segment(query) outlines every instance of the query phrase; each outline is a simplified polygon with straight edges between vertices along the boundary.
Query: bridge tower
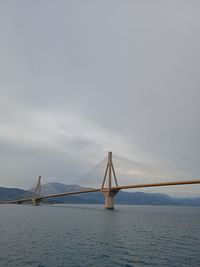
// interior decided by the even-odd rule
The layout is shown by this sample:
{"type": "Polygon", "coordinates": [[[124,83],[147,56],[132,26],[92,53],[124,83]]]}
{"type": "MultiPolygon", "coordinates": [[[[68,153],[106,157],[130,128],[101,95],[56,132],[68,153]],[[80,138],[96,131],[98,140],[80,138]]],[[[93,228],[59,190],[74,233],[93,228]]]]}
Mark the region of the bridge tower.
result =
{"type": "Polygon", "coordinates": [[[112,158],[112,152],[108,152],[108,160],[107,164],[103,181],[101,189],[101,191],[104,195],[105,199],[105,208],[108,209],[114,209],[114,199],[115,195],[119,192],[119,190],[113,189],[112,184],[112,177],[113,175],[116,187],[118,186],[118,184],[117,180],[113,163],[112,158]],[[105,187],[106,179],[108,185],[109,186],[105,187]]]}
{"type": "Polygon", "coordinates": [[[42,190],[41,185],[41,176],[39,176],[38,181],[36,186],[32,197],[32,201],[33,205],[39,205],[39,204],[41,201],[40,197],[41,197],[42,190]]]}

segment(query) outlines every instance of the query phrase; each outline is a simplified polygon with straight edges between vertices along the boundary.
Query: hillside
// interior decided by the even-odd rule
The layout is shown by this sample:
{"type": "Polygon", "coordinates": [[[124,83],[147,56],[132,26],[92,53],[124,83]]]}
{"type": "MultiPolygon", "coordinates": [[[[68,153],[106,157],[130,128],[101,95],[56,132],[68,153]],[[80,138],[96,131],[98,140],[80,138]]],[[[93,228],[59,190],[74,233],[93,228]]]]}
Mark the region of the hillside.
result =
{"type": "Polygon", "coordinates": [[[0,200],[12,200],[22,198],[28,195],[29,194],[31,193],[29,192],[21,189],[15,188],[10,188],[0,187],[0,200]]]}

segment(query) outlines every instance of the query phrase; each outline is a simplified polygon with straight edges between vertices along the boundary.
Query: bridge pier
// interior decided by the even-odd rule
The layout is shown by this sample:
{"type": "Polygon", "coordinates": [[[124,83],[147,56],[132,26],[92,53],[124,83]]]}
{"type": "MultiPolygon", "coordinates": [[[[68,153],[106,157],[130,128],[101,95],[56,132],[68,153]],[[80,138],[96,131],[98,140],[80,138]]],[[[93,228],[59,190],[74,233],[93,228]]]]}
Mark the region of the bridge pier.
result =
{"type": "Polygon", "coordinates": [[[34,206],[38,206],[40,204],[41,200],[41,197],[40,199],[42,189],[41,184],[41,176],[39,176],[37,184],[32,197],[32,203],[34,206]]]}
{"type": "Polygon", "coordinates": [[[103,189],[100,191],[104,194],[105,202],[105,206],[104,204],[105,209],[112,209],[110,210],[114,209],[114,199],[115,195],[120,191],[117,190],[103,189]]]}
{"type": "Polygon", "coordinates": [[[108,209],[114,209],[114,199],[115,195],[120,191],[116,189],[113,189],[112,184],[112,177],[113,175],[116,187],[118,186],[117,180],[114,167],[112,160],[112,152],[108,152],[108,159],[107,166],[105,172],[103,181],[102,186],[100,191],[104,194],[105,200],[105,208],[108,209]],[[105,187],[105,184],[107,180],[107,187],[105,187]]]}
{"type": "Polygon", "coordinates": [[[40,199],[34,198],[32,200],[32,204],[35,206],[39,206],[41,201],[40,199]]]}

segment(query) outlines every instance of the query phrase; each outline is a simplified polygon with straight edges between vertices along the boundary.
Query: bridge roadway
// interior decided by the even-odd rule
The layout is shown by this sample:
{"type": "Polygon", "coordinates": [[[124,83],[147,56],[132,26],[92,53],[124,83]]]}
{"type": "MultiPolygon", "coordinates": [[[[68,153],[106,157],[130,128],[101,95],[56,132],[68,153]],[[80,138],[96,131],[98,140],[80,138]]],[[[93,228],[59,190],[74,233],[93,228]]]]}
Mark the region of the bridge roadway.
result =
{"type": "MultiPolygon", "coordinates": [[[[89,189],[83,190],[81,191],[67,192],[56,194],[54,194],[43,196],[38,197],[37,199],[39,202],[45,199],[55,198],[64,196],[81,194],[86,193],[98,192],[109,191],[118,191],[124,189],[131,189],[140,188],[155,187],[168,186],[183,185],[196,184],[200,184],[200,179],[196,180],[184,181],[168,182],[164,182],[147,184],[141,184],[125,185],[112,187],[111,189],[107,188],[89,189]]],[[[4,201],[0,203],[2,204],[18,204],[26,202],[32,202],[33,199],[30,197],[31,198],[25,198],[16,200],[8,201],[4,201]]]]}

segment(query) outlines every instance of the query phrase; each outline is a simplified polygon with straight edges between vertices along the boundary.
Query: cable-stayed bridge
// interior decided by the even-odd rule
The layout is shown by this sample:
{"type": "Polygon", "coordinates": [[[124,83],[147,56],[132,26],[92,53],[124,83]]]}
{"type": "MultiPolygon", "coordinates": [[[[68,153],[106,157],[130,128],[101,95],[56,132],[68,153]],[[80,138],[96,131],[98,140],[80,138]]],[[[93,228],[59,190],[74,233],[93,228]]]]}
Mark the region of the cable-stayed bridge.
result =
{"type": "MultiPolygon", "coordinates": [[[[41,177],[40,175],[36,186],[31,197],[27,197],[15,200],[5,201],[2,203],[9,204],[14,204],[31,203],[34,205],[39,205],[43,200],[72,195],[96,192],[102,192],[104,196],[105,200],[105,209],[114,209],[114,197],[120,190],[140,188],[155,187],[170,186],[183,185],[200,184],[200,179],[193,179],[189,180],[185,179],[181,180],[167,180],[163,181],[163,179],[158,179],[151,182],[138,183],[126,185],[119,185],[118,182],[114,165],[113,161],[112,152],[108,152],[108,157],[106,160],[106,166],[102,186],[99,188],[91,188],[84,190],[77,191],[71,192],[66,192],[54,194],[48,194],[46,195],[42,194],[41,177]]],[[[150,170],[144,164],[142,169],[146,169],[145,170],[147,174],[150,170]]],[[[96,168],[105,164],[105,160],[98,164],[96,168]]]]}

